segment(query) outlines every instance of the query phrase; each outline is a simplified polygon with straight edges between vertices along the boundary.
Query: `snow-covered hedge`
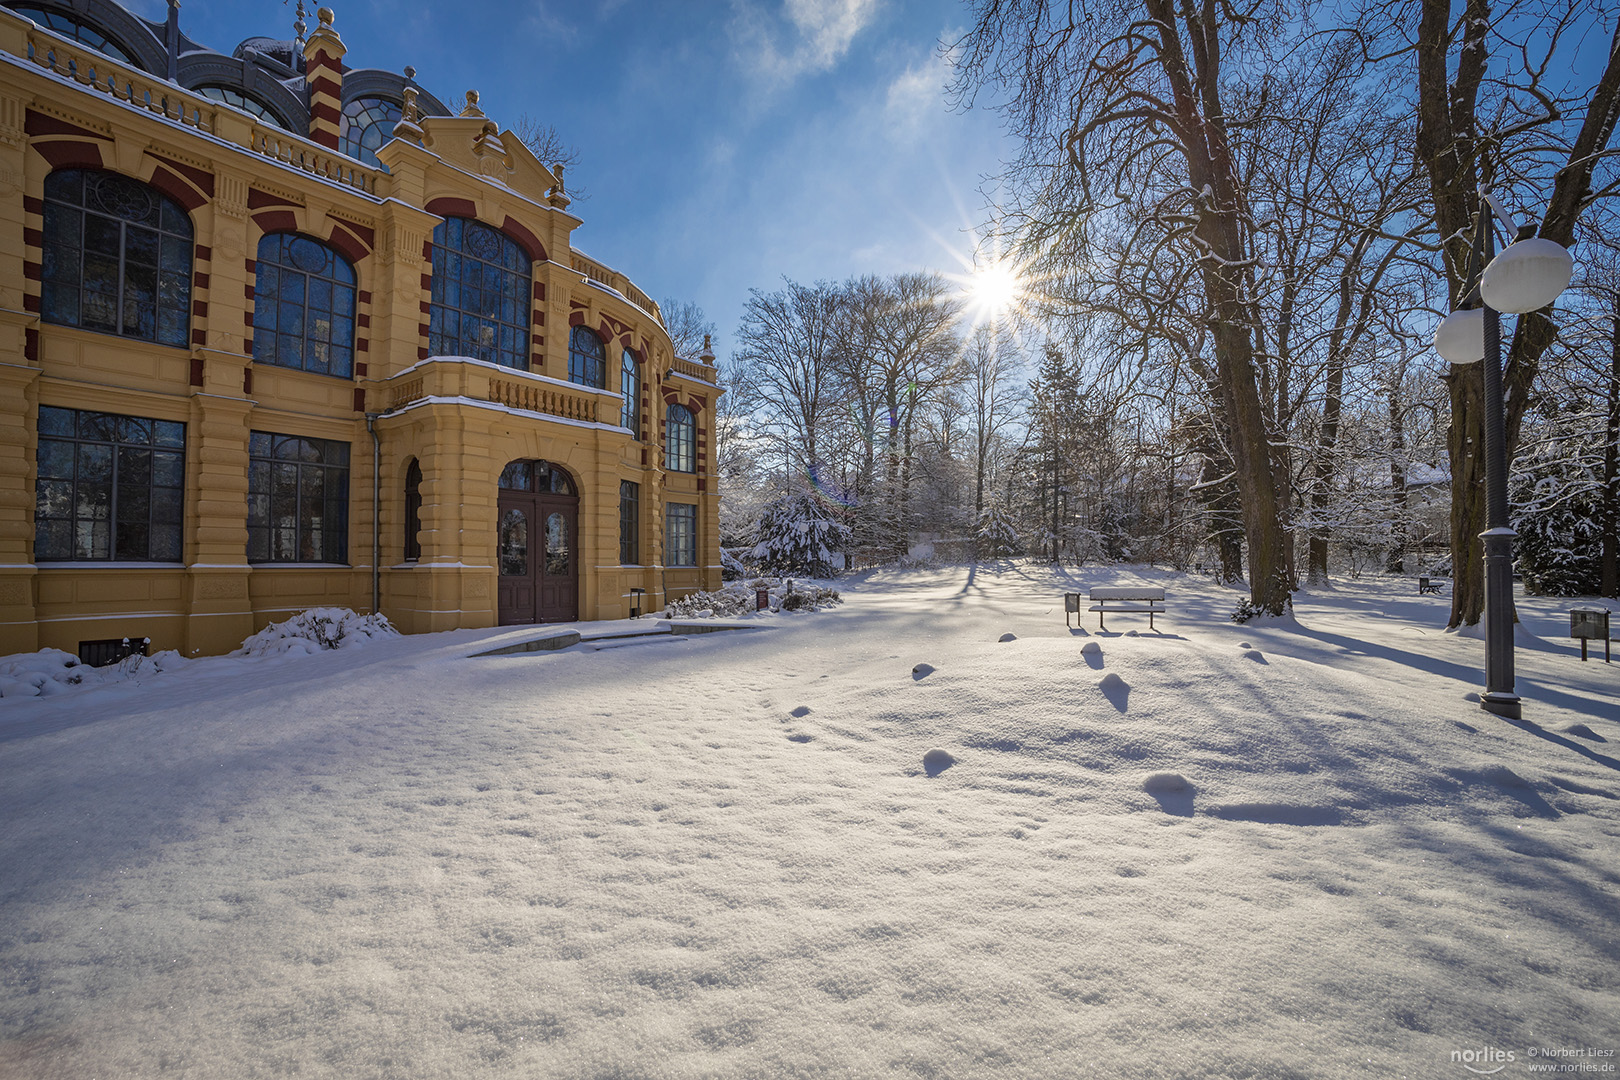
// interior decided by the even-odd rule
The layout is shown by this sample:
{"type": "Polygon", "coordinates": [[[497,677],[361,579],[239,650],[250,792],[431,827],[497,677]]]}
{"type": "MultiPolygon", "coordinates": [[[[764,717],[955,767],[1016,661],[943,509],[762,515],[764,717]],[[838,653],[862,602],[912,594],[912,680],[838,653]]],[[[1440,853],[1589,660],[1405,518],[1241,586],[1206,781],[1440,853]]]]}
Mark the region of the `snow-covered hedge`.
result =
{"type": "Polygon", "coordinates": [[[0,698],[14,699],[50,696],[80,686],[87,687],[140,678],[175,669],[190,662],[176,651],[167,650],[150,657],[135,655],[103,668],[94,668],[82,662],[76,655],[55,648],[46,648],[33,653],[18,654],[0,658],[0,698]]]}
{"type": "Polygon", "coordinates": [[[768,589],[770,611],[813,611],[825,606],[843,602],[837,590],[812,582],[785,580],[772,577],[729,584],[714,592],[699,592],[671,602],[663,611],[652,613],[655,618],[733,618],[757,611],[757,590],[768,589]]]}
{"type": "Polygon", "coordinates": [[[293,654],[311,654],[326,650],[361,646],[377,637],[397,636],[398,632],[382,614],[361,615],[347,608],[313,608],[299,613],[280,623],[273,623],[243,641],[242,647],[229,655],[236,656],[255,656],[293,654]]]}

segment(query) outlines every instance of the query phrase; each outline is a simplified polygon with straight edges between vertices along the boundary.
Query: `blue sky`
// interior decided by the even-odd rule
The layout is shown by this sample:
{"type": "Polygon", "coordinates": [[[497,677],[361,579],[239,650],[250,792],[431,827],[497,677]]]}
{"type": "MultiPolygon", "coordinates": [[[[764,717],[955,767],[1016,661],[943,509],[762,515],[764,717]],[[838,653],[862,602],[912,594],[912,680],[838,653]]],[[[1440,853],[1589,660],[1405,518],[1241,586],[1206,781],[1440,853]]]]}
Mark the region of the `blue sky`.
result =
{"type": "MultiPolygon", "coordinates": [[[[567,179],[589,191],[573,208],[586,222],[574,235],[579,248],[627,274],[651,296],[696,301],[717,325],[723,360],[750,288],[777,289],[784,275],[800,281],[928,268],[960,273],[975,244],[971,229],[984,218],[981,179],[997,170],[1004,146],[996,116],[985,109],[953,113],[942,89],[950,76],[937,44],[953,36],[965,14],[960,0],[526,0],[466,0],[437,4],[388,0],[340,0],[332,5],[351,67],[417,68],[417,81],[449,104],[478,88],[483,110],[505,128],[524,114],[554,126],[582,157],[567,179]]],[[[182,26],[191,38],[226,53],[247,36],[292,37],[293,4],[192,1],[181,8],[182,26]]],[[[137,0],[142,15],[161,17],[162,0],[137,0]]]]}

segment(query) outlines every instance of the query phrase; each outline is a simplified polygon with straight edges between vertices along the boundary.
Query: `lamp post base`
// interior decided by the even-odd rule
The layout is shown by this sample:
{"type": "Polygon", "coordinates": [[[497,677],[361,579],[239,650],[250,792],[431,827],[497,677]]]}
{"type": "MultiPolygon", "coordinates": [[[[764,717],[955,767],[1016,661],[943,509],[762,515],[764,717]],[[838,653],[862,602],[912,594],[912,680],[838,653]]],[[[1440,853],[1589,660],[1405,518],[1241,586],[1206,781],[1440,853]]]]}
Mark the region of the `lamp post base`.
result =
{"type": "Polygon", "coordinates": [[[1516,720],[1522,719],[1521,700],[1516,694],[1506,694],[1487,692],[1481,695],[1480,708],[1496,715],[1516,720]]]}

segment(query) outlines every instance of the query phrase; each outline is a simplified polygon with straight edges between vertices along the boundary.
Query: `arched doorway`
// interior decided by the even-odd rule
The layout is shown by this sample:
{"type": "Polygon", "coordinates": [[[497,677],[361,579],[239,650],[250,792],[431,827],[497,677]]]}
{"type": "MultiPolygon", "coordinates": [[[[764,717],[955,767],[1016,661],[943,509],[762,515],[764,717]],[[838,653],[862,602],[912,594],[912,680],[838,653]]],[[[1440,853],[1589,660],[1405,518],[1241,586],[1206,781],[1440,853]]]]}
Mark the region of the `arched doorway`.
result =
{"type": "Polygon", "coordinates": [[[565,471],[544,461],[514,461],[500,475],[497,512],[498,618],[501,625],[572,621],[578,618],[578,499],[576,486],[565,471]]]}

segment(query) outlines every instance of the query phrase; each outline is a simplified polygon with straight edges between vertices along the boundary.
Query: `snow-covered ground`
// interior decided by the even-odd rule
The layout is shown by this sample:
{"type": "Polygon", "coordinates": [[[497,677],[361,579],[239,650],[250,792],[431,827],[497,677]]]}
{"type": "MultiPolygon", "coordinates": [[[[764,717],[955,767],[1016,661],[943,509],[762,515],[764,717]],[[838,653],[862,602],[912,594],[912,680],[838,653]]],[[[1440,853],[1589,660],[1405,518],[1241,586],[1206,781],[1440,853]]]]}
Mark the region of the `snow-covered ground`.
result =
{"type": "MultiPolygon", "coordinates": [[[[43,697],[0,700],[0,1077],[541,1077],[1435,1077],[1525,1073],[1545,1048],[1620,1050],[1620,667],[1581,661],[1567,635],[1567,602],[1528,599],[1518,666],[1527,722],[1515,725],[1477,709],[1483,643],[1441,632],[1448,601],[1381,579],[1300,595],[1297,622],[1238,627],[1226,619],[1239,595],[1205,581],[1128,568],[1070,571],[1021,566],[881,573],[840,581],[841,607],[752,619],[761,628],[500,656],[471,655],[536,633],[507,630],[377,639],[339,652],[203,660],[43,697]],[[1137,615],[1065,628],[1062,590],[1147,581],[1170,590],[1157,634],[1137,615]],[[956,760],[933,776],[922,761],[932,748],[956,760]]],[[[1559,1058],[1613,1071],[1620,1057],[1559,1058]]]]}

